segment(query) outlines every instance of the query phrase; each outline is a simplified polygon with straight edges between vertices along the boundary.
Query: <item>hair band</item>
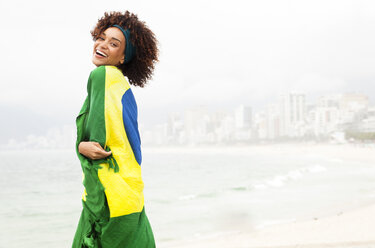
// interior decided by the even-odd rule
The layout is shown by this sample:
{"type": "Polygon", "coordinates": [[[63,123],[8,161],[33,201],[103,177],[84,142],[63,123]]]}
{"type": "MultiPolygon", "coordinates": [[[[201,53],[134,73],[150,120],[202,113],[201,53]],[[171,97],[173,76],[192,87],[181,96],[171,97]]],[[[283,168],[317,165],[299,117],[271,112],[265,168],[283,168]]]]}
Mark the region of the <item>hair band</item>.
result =
{"type": "Polygon", "coordinates": [[[121,26],[117,25],[112,25],[112,27],[116,27],[120,29],[125,37],[126,43],[125,52],[124,50],[125,56],[124,64],[128,63],[132,60],[135,55],[136,50],[134,45],[131,42],[130,36],[130,32],[129,29],[124,30],[121,26]]]}

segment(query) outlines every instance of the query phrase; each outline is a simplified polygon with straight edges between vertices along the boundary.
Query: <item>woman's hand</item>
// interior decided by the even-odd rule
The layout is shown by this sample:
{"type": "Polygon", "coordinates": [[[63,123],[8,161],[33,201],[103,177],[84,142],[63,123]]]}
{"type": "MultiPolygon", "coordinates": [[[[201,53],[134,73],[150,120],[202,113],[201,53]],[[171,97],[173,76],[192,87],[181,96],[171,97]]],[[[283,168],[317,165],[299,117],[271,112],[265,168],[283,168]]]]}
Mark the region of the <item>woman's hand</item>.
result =
{"type": "Polygon", "coordinates": [[[93,160],[101,159],[111,155],[111,151],[108,152],[104,150],[98,142],[97,142],[84,141],[79,143],[78,149],[79,153],[93,160]]]}

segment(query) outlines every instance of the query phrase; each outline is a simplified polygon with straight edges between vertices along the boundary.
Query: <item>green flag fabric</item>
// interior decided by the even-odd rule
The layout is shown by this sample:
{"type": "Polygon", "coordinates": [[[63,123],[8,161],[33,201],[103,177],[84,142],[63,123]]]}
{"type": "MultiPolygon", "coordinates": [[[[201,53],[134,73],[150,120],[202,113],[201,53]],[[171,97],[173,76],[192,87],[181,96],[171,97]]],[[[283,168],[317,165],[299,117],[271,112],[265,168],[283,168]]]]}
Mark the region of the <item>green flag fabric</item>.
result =
{"type": "Polygon", "coordinates": [[[144,186],[141,175],[141,144],[137,121],[137,105],[129,84],[120,70],[114,66],[100,66],[92,71],[88,80],[87,89],[88,94],[76,119],[77,133],[76,152],[82,166],[84,191],[82,197],[83,208],[74,239],[72,247],[77,248],[87,247],[94,248],[151,248],[155,247],[153,232],[145,212],[143,190],[144,186]],[[92,141],[97,142],[107,151],[113,152],[109,157],[98,160],[91,160],[78,152],[78,144],[83,141],[92,141]]]}

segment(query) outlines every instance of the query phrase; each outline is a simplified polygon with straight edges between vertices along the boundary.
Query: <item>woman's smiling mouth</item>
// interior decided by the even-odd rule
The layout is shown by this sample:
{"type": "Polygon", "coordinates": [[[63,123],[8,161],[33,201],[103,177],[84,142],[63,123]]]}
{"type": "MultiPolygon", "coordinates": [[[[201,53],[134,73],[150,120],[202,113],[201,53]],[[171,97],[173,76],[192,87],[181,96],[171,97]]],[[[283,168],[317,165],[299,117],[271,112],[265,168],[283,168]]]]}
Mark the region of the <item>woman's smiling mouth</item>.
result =
{"type": "Polygon", "coordinates": [[[103,58],[108,56],[103,52],[97,49],[95,54],[96,54],[97,57],[100,57],[103,58]]]}

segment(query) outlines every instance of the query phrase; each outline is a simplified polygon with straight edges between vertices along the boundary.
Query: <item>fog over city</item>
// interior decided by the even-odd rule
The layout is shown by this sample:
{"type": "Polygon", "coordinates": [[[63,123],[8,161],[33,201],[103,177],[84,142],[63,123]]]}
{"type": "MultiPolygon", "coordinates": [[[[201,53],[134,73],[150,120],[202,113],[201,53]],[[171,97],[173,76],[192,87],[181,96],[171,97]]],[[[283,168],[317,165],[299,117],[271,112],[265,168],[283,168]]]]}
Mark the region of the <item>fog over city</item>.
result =
{"type": "Polygon", "coordinates": [[[0,82],[0,110],[2,115],[0,144],[18,144],[39,139],[39,143],[50,144],[45,140],[40,141],[40,137],[59,137],[68,144],[74,135],[75,119],[86,95],[87,78],[94,66],[91,62],[92,40],[89,32],[105,11],[115,10],[120,11],[128,10],[137,14],[154,32],[160,43],[160,61],[157,65],[153,79],[145,88],[132,88],[137,101],[141,131],[151,130],[167,122],[171,114],[178,113],[182,116],[190,109],[205,106],[209,111],[233,111],[241,105],[252,108],[252,125],[256,125],[255,113],[265,111],[270,104],[279,102],[280,96],[296,93],[304,94],[305,105],[318,104],[320,97],[338,94],[361,95],[367,99],[366,108],[374,107],[375,91],[374,87],[375,73],[375,3],[371,1],[338,1],[126,1],[92,1],[88,2],[66,1],[57,3],[48,1],[0,1],[0,26],[3,33],[0,41],[2,58],[2,78],[0,82]]]}

